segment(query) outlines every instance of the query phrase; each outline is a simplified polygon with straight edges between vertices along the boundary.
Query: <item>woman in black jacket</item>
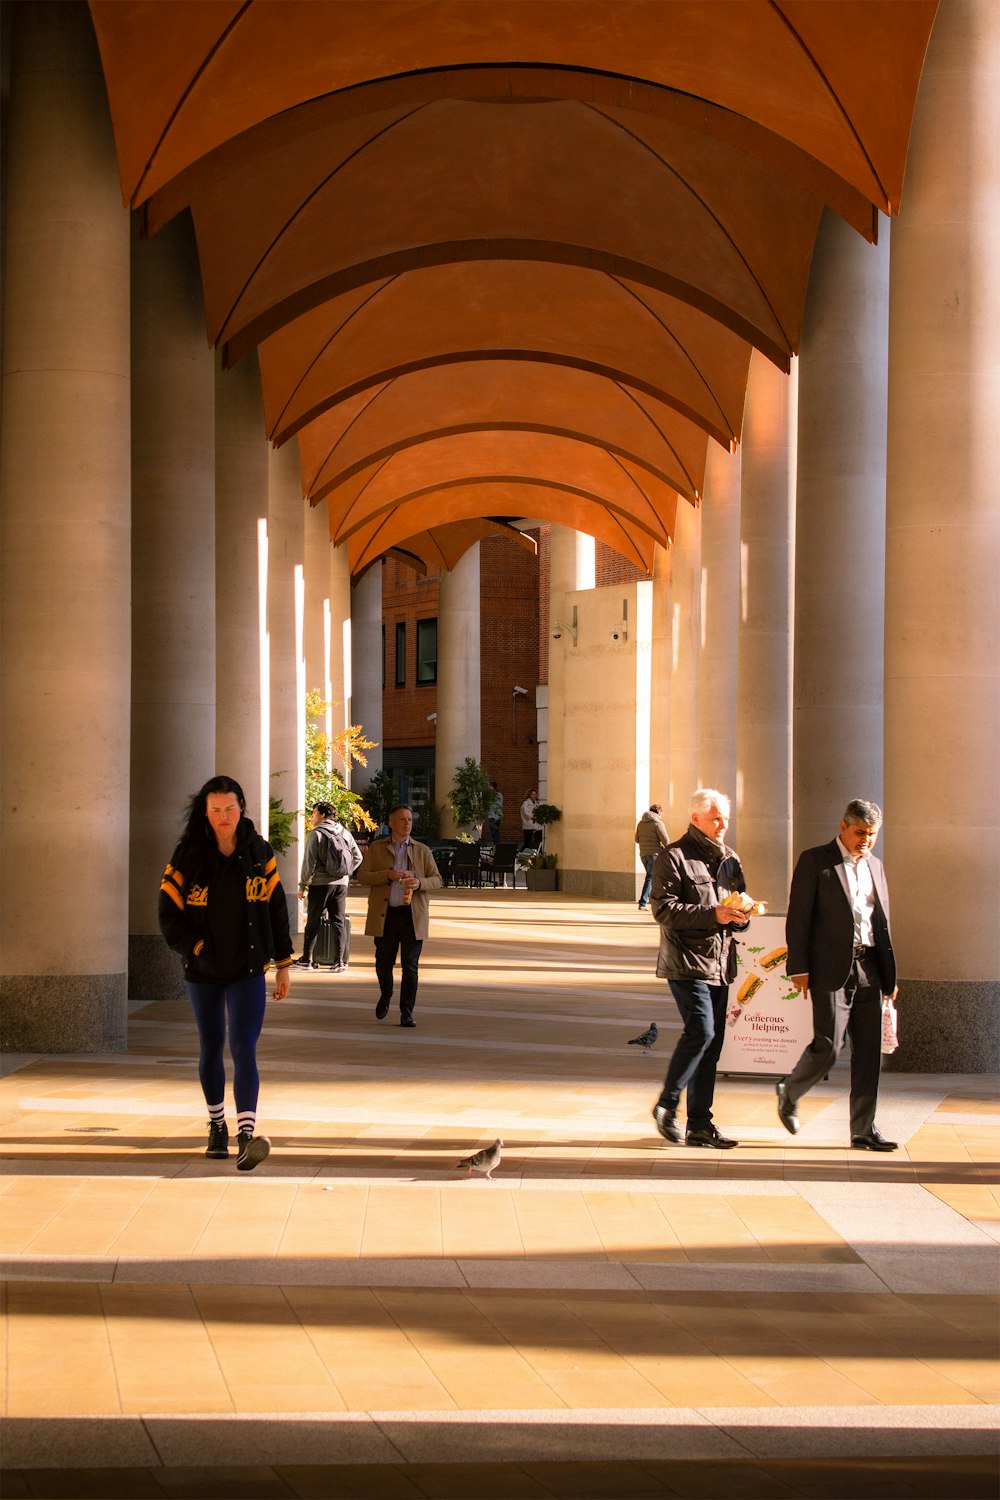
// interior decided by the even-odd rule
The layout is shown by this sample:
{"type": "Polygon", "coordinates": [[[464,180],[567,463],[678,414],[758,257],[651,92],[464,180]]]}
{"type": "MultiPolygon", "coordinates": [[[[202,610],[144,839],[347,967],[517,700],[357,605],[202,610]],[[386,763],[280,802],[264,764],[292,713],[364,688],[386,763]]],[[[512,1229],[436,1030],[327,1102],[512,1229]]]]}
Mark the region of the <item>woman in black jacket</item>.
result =
{"type": "Polygon", "coordinates": [[[200,1040],[199,1075],[209,1113],[208,1158],[228,1159],[228,1131],[225,1119],[225,1047],[227,1019],[238,1125],[238,1170],[250,1171],[268,1156],[270,1144],[266,1137],[254,1136],[259,1085],[255,1048],[263,1023],[266,1000],[265,970],[276,960],[275,1001],[287,997],[292,950],[286,898],[278,876],[274,852],[245,815],[246,801],[240,785],[229,777],[217,776],[206,783],[189,803],[186,828],[166,868],[160,885],[159,922],[165,941],[183,958],[186,986],[196,1018],[200,1040]]]}

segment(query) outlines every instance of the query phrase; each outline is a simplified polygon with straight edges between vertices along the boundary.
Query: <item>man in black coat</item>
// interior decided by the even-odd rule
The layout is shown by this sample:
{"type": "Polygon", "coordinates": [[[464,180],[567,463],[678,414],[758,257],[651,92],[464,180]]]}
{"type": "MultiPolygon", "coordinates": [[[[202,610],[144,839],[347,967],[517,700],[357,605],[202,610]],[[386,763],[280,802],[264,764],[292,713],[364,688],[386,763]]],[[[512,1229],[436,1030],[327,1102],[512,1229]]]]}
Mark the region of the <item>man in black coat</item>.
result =
{"type": "Polygon", "coordinates": [[[832,1068],[848,1036],[851,1040],[851,1143],[853,1148],[885,1152],[897,1149],[897,1144],[882,1137],[874,1124],[881,1062],[881,997],[896,998],[896,965],[890,936],[888,891],[882,863],[871,853],[881,827],[882,813],[875,803],[856,798],[847,805],[838,836],[831,843],[806,850],[800,856],[793,875],[786,918],[787,974],[792,984],[812,1001],[814,1036],[792,1073],[777,1085],[779,1119],[793,1135],[799,1128],[797,1101],[832,1068]]]}
{"type": "Polygon", "coordinates": [[[652,1117],[663,1140],[680,1145],[682,1138],[677,1116],[681,1094],[686,1092],[686,1126],[683,1138],[685,1145],[724,1150],[739,1144],[719,1132],[712,1115],[717,1065],[723,1043],[729,986],[736,975],[738,962],[734,933],[748,924],[748,915],[725,902],[730,894],[746,892],[743,871],[736,853],[724,843],[730,812],[729,798],[714,789],[702,788],[692,794],[687,833],[661,850],[653,869],[652,911],[664,934],[657,973],[664,972],[685,1027],[675,1049],[652,1117]]]}

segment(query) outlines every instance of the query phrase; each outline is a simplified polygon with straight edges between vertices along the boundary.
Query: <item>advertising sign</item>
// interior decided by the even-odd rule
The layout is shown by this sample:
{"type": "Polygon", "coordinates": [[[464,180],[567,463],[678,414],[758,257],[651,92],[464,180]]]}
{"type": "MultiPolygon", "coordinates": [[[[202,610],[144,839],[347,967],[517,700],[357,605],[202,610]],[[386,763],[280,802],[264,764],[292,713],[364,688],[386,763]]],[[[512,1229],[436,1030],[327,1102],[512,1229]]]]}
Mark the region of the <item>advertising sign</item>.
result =
{"type": "Polygon", "coordinates": [[[783,916],[755,917],[739,940],[739,971],[730,989],[724,1040],[718,1072],[783,1076],[792,1071],[800,1056],[812,1038],[812,1008],[809,999],[800,995],[785,977],[786,950],[783,916]]]}

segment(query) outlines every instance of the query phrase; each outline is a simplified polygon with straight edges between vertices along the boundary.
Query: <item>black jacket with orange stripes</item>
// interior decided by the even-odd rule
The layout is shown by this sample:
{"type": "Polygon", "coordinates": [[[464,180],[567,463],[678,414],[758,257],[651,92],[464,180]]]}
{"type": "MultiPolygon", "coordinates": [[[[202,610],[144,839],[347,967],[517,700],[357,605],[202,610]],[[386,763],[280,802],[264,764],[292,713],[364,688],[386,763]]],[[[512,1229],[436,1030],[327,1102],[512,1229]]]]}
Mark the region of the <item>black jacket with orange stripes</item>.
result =
{"type": "MultiPolygon", "coordinates": [[[[278,875],[274,853],[269,843],[257,833],[252,822],[244,816],[237,827],[235,858],[239,860],[246,883],[246,909],[248,928],[249,974],[262,974],[273,960],[279,969],[288,967],[292,962],[293,948],[290,935],[287,900],[278,875]]],[[[209,883],[194,866],[186,868],[182,845],[178,845],[165,869],[160,887],[158,914],[160,929],[167,944],[183,958],[185,977],[195,982],[208,978],[197,963],[208,933],[209,883]]]]}

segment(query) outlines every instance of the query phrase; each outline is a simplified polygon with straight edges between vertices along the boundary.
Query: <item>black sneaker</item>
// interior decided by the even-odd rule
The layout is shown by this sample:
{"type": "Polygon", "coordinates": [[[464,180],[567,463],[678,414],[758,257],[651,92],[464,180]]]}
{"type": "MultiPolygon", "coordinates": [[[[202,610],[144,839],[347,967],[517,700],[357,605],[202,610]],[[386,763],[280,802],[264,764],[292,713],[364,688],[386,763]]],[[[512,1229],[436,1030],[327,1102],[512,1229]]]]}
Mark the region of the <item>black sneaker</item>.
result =
{"type": "Polygon", "coordinates": [[[209,1129],[208,1144],[205,1153],[206,1158],[213,1159],[228,1159],[228,1129],[224,1121],[220,1122],[209,1121],[209,1129]]]}
{"type": "Polygon", "coordinates": [[[243,1171],[250,1171],[266,1159],[270,1151],[270,1140],[266,1137],[257,1137],[245,1131],[240,1131],[238,1137],[238,1152],[237,1169],[243,1171]]]}
{"type": "Polygon", "coordinates": [[[308,969],[316,967],[309,958],[304,955],[293,961],[291,967],[302,967],[308,969]]]}
{"type": "Polygon", "coordinates": [[[405,1011],[401,1013],[400,1025],[403,1027],[414,1028],[416,1024],[410,1011],[405,1011]]]}

